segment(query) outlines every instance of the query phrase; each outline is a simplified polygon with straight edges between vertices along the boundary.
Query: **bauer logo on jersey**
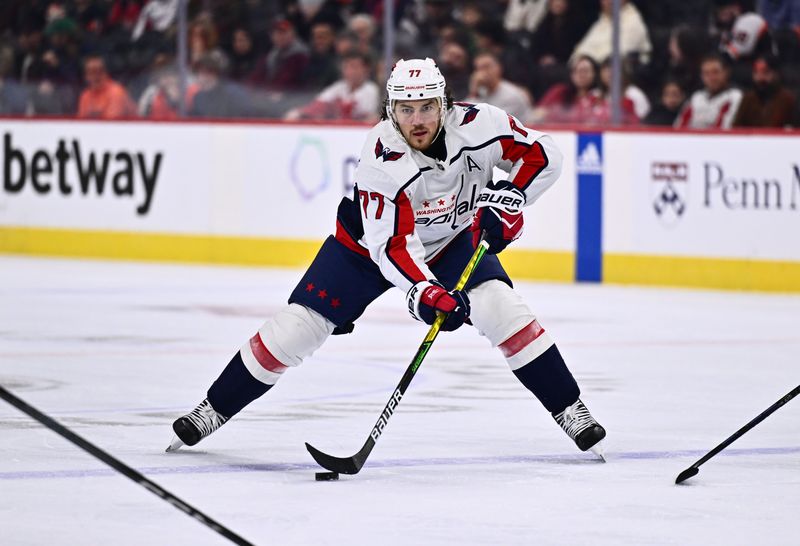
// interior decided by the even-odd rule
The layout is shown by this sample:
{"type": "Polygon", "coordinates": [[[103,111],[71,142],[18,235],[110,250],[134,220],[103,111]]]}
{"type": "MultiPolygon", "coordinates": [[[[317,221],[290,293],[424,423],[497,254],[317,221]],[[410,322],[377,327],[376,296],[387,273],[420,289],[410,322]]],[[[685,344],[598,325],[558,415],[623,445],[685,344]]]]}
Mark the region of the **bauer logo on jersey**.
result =
{"type": "Polygon", "coordinates": [[[391,150],[383,145],[379,137],[375,147],[375,155],[376,159],[382,157],[384,162],[389,161],[396,161],[404,155],[404,152],[396,152],[391,150]]]}
{"type": "Polygon", "coordinates": [[[686,210],[688,190],[688,164],[684,162],[652,162],[650,170],[651,183],[651,191],[653,198],[653,209],[660,220],[667,225],[673,225],[682,217],[686,210]]]}

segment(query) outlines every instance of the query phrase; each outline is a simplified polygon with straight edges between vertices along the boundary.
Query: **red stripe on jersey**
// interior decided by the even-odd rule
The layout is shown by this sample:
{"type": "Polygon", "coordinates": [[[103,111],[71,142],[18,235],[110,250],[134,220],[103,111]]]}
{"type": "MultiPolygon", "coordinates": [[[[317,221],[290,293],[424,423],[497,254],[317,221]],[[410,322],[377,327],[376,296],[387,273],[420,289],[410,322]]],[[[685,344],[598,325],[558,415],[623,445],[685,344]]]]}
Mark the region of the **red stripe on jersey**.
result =
{"type": "Polygon", "coordinates": [[[498,347],[506,358],[510,357],[518,353],[532,342],[542,335],[545,331],[540,325],[537,320],[534,320],[504,342],[498,347]]]}
{"type": "Polygon", "coordinates": [[[265,346],[258,332],[250,340],[250,348],[257,362],[265,369],[271,372],[281,374],[288,368],[278,361],[265,346]]]}
{"type": "Polygon", "coordinates": [[[348,249],[366,257],[370,257],[369,251],[357,243],[349,233],[343,226],[338,219],[336,222],[336,229],[335,236],[336,240],[343,244],[348,249]]]}
{"type": "Polygon", "coordinates": [[[387,247],[387,255],[396,268],[407,278],[414,283],[426,280],[425,276],[420,270],[408,252],[406,245],[406,237],[414,232],[415,223],[413,209],[405,192],[401,190],[395,201],[396,210],[395,225],[395,235],[388,240],[387,247]]]}
{"type": "Polygon", "coordinates": [[[720,109],[718,116],[714,124],[714,128],[721,128],[724,117],[731,107],[731,102],[725,102],[720,109]]]}
{"type": "Polygon", "coordinates": [[[679,121],[677,128],[688,128],[693,112],[691,106],[687,106],[680,116],[679,121]]]}
{"type": "Polygon", "coordinates": [[[526,144],[517,142],[512,138],[504,138],[500,140],[503,151],[502,159],[516,163],[521,160],[522,162],[520,169],[511,182],[520,189],[525,189],[533,180],[548,164],[548,160],[545,154],[542,146],[539,142],[535,142],[530,146],[526,144]]]}

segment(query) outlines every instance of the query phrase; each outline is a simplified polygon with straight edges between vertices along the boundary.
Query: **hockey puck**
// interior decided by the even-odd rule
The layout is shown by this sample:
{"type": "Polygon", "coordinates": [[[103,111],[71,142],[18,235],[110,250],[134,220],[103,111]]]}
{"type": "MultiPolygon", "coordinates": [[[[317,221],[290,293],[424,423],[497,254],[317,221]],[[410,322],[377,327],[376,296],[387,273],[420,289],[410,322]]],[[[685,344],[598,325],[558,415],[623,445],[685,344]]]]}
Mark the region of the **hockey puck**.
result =
{"type": "Polygon", "coordinates": [[[339,479],[339,474],[336,472],[320,472],[315,474],[316,481],[334,481],[339,479]]]}

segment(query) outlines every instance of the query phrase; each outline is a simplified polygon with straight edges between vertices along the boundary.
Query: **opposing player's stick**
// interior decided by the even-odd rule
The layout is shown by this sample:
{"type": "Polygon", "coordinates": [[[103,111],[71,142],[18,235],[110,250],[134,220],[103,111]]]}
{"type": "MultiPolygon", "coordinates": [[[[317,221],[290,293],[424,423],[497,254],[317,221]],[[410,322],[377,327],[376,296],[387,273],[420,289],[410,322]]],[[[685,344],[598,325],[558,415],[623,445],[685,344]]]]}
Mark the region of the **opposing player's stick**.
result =
{"type": "Polygon", "coordinates": [[[16,408],[75,445],[106,464],[173,506],[207,526],[237,545],[244,546],[253,546],[253,544],[203,513],[114,457],[17,397],[0,385],[0,397],[16,408]]]}
{"type": "Polygon", "coordinates": [[[675,483],[679,484],[699,473],[699,467],[735,441],[770,415],[797,395],[800,391],[800,384],[791,391],[771,406],[708,453],[688,468],[681,472],[676,478],[675,483]]]}
{"type": "MultiPolygon", "coordinates": [[[[362,448],[353,456],[344,458],[336,457],[324,453],[307,443],[306,448],[318,464],[331,471],[343,474],[355,474],[360,471],[408,387],[438,334],[446,315],[439,314],[430,329],[385,407],[362,448]]],[[[482,238],[453,290],[462,290],[490,245],[482,238]]]]}

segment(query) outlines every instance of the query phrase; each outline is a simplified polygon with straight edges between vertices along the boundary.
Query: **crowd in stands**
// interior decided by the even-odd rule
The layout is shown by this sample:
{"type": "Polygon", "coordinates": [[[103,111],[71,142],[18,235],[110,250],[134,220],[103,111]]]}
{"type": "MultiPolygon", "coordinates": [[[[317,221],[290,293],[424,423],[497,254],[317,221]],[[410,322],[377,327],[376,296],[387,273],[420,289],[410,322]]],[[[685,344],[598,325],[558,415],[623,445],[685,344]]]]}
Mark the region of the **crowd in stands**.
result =
{"type": "MultiPolygon", "coordinates": [[[[384,0],[186,0],[188,72],[180,70],[177,60],[179,0],[1,0],[0,5],[0,116],[71,116],[110,119],[144,118],[166,120],[181,117],[377,121],[387,69],[383,62],[384,0]]],[[[800,123],[800,0],[620,0],[620,45],[623,76],[622,123],[684,128],[797,127],[800,123]]],[[[456,101],[487,102],[502,107],[526,123],[604,125],[611,123],[612,0],[393,0],[395,57],[431,57],[439,64],[456,101]]]]}

